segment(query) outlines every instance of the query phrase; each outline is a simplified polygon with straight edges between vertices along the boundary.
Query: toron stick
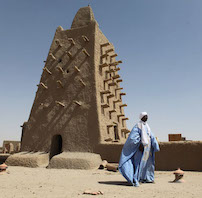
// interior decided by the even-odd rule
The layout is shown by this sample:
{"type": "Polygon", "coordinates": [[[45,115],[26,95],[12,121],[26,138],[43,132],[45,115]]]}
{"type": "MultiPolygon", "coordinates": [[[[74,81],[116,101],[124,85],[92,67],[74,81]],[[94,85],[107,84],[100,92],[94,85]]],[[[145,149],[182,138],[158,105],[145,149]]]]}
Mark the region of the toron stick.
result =
{"type": "Polygon", "coordinates": [[[59,80],[57,81],[56,82],[63,88],[64,87],[61,81],[59,80]]]}
{"type": "Polygon", "coordinates": [[[52,72],[51,72],[45,67],[42,69],[48,73],[48,74],[52,75],[52,72]]]}
{"type": "Polygon", "coordinates": [[[45,84],[41,82],[40,85],[46,89],[48,89],[48,88],[45,84]]]}
{"type": "Polygon", "coordinates": [[[89,42],[89,38],[87,36],[83,35],[82,36],[82,37],[85,42],[89,42]]]}
{"type": "Polygon", "coordinates": [[[86,56],[90,57],[90,54],[85,50],[87,49],[83,49],[82,51],[86,56]]]}
{"type": "Polygon", "coordinates": [[[68,38],[68,41],[73,45],[75,45],[75,40],[74,42],[73,38],[68,38]]]}
{"type": "Polygon", "coordinates": [[[65,104],[61,102],[57,101],[55,101],[55,103],[61,105],[59,106],[65,107],[65,104]]]}
{"type": "Polygon", "coordinates": [[[108,42],[100,45],[102,46],[100,47],[105,47],[111,44],[108,42]]]}
{"type": "Polygon", "coordinates": [[[80,106],[81,106],[81,103],[77,101],[74,101],[74,103],[80,106]]]}
{"type": "Polygon", "coordinates": [[[80,72],[80,69],[76,66],[74,66],[77,71],[80,72]]]}
{"type": "Polygon", "coordinates": [[[55,67],[63,74],[64,74],[64,70],[59,66],[55,67]]]}
{"type": "Polygon", "coordinates": [[[86,85],[82,79],[79,79],[80,83],[81,82],[85,87],[86,85]]]}

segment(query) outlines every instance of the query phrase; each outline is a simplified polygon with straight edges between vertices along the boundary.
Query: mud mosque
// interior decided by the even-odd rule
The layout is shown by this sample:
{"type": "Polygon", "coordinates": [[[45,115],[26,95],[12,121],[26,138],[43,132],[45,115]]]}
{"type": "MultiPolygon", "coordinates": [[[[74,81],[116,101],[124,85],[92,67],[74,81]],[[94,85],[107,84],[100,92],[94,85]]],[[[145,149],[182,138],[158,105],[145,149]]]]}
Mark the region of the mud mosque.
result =
{"type": "MultiPolygon", "coordinates": [[[[125,116],[124,109],[128,104],[124,104],[122,98],[126,95],[121,85],[122,79],[119,73],[122,61],[118,59],[118,56],[113,45],[105,36],[101,31],[90,6],[79,9],[72,22],[71,29],[65,31],[60,25],[56,30],[43,70],[29,118],[22,126],[21,147],[21,152],[9,156],[6,161],[7,165],[25,166],[32,167],[66,168],[90,169],[98,166],[103,158],[111,162],[118,162],[121,150],[130,131],[127,129],[126,122],[129,119],[125,116]]],[[[197,157],[201,155],[202,147],[201,141],[191,142],[160,142],[161,152],[157,153],[156,158],[156,170],[175,170],[178,166],[185,170],[202,170],[202,161],[197,157]]]]}

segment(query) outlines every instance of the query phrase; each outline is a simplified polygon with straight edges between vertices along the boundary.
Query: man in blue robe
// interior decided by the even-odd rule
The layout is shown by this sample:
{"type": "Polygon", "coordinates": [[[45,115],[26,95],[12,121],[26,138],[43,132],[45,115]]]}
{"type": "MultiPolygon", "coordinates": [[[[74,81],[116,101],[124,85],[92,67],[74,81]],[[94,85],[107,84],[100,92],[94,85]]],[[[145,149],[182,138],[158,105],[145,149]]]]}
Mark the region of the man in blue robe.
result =
{"type": "Polygon", "coordinates": [[[126,180],[134,186],[139,186],[139,182],[144,183],[153,183],[154,181],[155,159],[155,152],[160,151],[158,143],[156,139],[152,133],[148,124],[147,123],[148,116],[146,112],[142,112],[140,115],[140,122],[135,125],[130,133],[129,137],[128,138],[123,147],[119,163],[119,170],[121,173],[126,179],[126,180]]]}

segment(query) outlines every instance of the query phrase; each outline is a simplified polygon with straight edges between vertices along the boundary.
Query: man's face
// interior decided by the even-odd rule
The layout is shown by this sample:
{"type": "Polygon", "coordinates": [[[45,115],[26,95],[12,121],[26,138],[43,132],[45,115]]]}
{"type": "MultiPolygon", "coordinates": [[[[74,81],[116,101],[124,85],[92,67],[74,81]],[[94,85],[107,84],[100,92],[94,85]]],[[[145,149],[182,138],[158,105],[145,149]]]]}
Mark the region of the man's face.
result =
{"type": "Polygon", "coordinates": [[[146,122],[148,120],[148,116],[146,115],[144,116],[143,116],[141,120],[144,122],[146,122]]]}

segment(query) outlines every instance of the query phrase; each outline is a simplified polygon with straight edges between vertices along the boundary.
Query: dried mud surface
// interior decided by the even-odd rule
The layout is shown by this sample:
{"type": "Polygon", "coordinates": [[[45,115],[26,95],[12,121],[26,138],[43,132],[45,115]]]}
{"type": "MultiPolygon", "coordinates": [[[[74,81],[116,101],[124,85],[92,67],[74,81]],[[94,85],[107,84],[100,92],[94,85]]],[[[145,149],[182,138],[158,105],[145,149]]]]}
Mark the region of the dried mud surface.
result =
{"type": "Polygon", "coordinates": [[[104,170],[78,170],[56,169],[35,168],[15,167],[8,167],[9,174],[0,175],[0,190],[1,194],[0,197],[9,198],[53,198],[71,198],[78,197],[82,198],[89,197],[130,198],[134,197],[145,198],[143,197],[158,198],[162,197],[169,198],[192,198],[201,197],[202,191],[202,172],[191,172],[185,171],[185,183],[170,183],[174,178],[172,171],[155,171],[155,184],[142,184],[138,187],[129,186],[123,177],[117,172],[111,172],[104,170]],[[87,195],[82,193],[86,190],[102,191],[104,195],[87,195]]]}

